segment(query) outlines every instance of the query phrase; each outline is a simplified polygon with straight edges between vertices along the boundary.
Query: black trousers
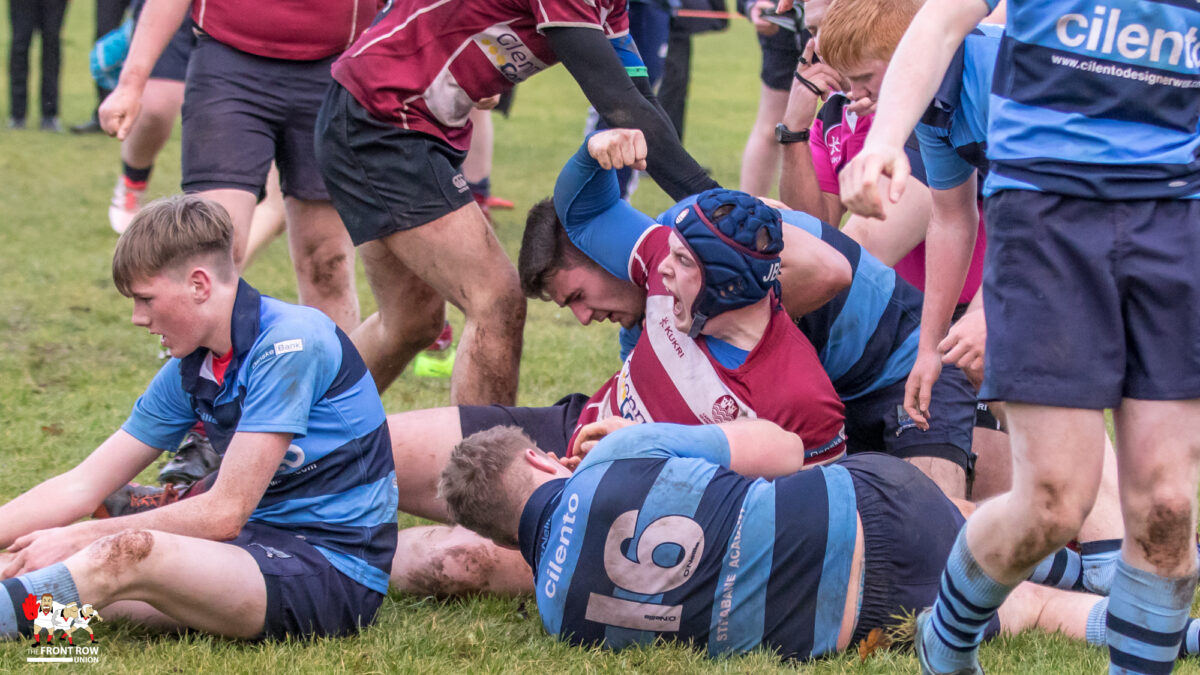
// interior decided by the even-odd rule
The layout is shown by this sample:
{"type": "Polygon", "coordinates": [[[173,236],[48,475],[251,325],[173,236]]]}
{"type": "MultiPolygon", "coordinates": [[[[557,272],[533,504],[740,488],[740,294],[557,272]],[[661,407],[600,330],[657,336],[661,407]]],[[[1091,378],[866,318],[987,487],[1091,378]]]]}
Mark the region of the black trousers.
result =
{"type": "Polygon", "coordinates": [[[42,42],[41,73],[41,110],[43,119],[56,117],[58,113],[60,62],[60,34],[68,0],[9,0],[12,31],[9,66],[10,84],[11,118],[22,119],[26,117],[28,101],[29,49],[35,31],[40,33],[42,42]]]}

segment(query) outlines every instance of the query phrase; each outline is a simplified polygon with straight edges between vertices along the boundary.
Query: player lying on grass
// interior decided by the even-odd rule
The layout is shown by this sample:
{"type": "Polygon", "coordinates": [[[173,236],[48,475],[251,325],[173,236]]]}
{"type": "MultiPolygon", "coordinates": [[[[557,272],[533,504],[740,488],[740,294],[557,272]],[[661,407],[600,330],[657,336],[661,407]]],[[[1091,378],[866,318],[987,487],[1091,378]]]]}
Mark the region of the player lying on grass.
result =
{"type": "MultiPolygon", "coordinates": [[[[841,232],[804,212],[781,210],[785,242],[780,275],[783,305],[816,348],[822,363],[845,405],[849,451],[878,450],[913,461],[951,496],[965,497],[967,473],[972,461],[971,446],[975,396],[963,374],[955,367],[947,368],[935,385],[939,393],[933,424],[920,431],[902,409],[905,379],[916,356],[922,294],[841,232]]],[[[522,257],[519,266],[527,293],[546,297],[571,308],[582,323],[611,316],[627,316],[631,326],[651,303],[629,289],[631,262],[637,259],[644,234],[691,207],[692,199],[685,199],[654,220],[618,198],[614,168],[645,161],[646,147],[640,131],[617,129],[593,135],[566,164],[555,187],[556,214],[572,243],[598,266],[563,257],[536,265],[522,257]]]]}
{"type": "MultiPolygon", "coordinates": [[[[454,520],[503,546],[518,549],[536,578],[537,606],[547,633],[572,643],[618,649],[663,638],[705,648],[711,657],[765,646],[790,659],[834,654],[932,603],[938,592],[938,573],[965,518],[931,480],[907,463],[880,453],[863,453],[804,471],[798,438],[763,420],[742,420],[717,425],[693,426],[646,424],[613,431],[592,446],[573,473],[513,426],[474,433],[456,447],[439,483],[454,520]]],[[[1016,589],[987,627],[987,636],[1039,628],[1104,644],[1107,598],[1023,584],[1016,589]]],[[[1190,619],[1184,649],[1194,653],[1200,624],[1190,619]]],[[[589,426],[612,429],[629,422],[615,419],[589,426]]]]}
{"type": "Polygon", "coordinates": [[[154,202],[141,211],[118,241],[112,265],[116,288],[134,300],[132,322],[158,336],[173,358],[162,367],[123,425],[75,468],[45,481],[0,508],[0,580],[0,638],[33,634],[18,607],[28,594],[51,593],[60,603],[87,602],[103,610],[106,617],[123,616],[157,626],[195,629],[235,638],[346,635],[372,622],[385,594],[396,540],[396,485],[385,415],[372,379],[347,337],[321,312],[267,298],[238,278],[232,255],[233,227],[223,207],[196,197],[180,196],[154,202]],[[171,448],[200,419],[224,463],[211,489],[190,499],[129,516],[76,522],[171,448]]]}
{"type": "MultiPolygon", "coordinates": [[[[646,307],[647,328],[621,369],[589,400],[578,394],[548,408],[464,407],[417,411],[391,417],[396,465],[408,467],[401,475],[401,510],[446,522],[445,506],[436,493],[436,480],[456,442],[478,430],[515,423],[561,457],[567,455],[572,435],[580,424],[612,417],[694,424],[720,422],[742,417],[767,418],[798,434],[807,448],[802,459],[812,463],[832,460],[844,453],[842,406],[812,347],[779,306],[774,274],[778,271],[782,226],[776,211],[746,194],[713,189],[700,194],[693,207],[666,226],[653,227],[641,241],[631,262],[635,282],[628,284],[646,307]]],[[[393,586],[412,592],[445,594],[470,590],[531,591],[521,560],[461,528],[429,527],[402,531],[393,568],[393,586]]],[[[530,256],[549,255],[570,244],[547,204],[534,208],[546,217],[532,216],[522,253],[523,270],[530,256]]]]}

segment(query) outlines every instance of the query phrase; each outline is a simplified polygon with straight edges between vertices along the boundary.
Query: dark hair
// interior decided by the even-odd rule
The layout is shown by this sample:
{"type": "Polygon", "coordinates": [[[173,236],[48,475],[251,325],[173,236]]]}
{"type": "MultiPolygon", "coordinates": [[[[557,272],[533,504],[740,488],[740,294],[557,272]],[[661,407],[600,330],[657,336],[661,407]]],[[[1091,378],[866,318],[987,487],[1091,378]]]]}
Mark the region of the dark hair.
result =
{"type": "Polygon", "coordinates": [[[559,271],[585,265],[596,265],[572,243],[557,216],[552,198],[548,197],[536,203],[528,212],[520,249],[517,266],[522,290],[527,297],[545,300],[552,300],[547,290],[549,279],[559,271]]]}

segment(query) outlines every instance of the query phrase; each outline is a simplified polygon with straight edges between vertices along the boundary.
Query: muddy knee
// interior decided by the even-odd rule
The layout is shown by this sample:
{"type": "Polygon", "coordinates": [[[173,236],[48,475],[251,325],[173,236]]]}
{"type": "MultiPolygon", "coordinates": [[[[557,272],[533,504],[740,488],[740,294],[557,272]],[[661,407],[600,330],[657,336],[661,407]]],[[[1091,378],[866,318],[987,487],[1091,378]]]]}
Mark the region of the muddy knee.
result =
{"type": "Polygon", "coordinates": [[[1192,515],[1194,506],[1191,499],[1183,495],[1160,495],[1151,496],[1143,502],[1143,508],[1128,514],[1126,528],[1134,544],[1148,563],[1160,569],[1176,569],[1188,567],[1195,557],[1194,541],[1195,537],[1192,515]]]}
{"type": "Polygon", "coordinates": [[[131,569],[149,557],[154,547],[154,535],[146,530],[125,530],[96,540],[89,548],[88,557],[100,573],[115,576],[121,572],[131,569]]]}

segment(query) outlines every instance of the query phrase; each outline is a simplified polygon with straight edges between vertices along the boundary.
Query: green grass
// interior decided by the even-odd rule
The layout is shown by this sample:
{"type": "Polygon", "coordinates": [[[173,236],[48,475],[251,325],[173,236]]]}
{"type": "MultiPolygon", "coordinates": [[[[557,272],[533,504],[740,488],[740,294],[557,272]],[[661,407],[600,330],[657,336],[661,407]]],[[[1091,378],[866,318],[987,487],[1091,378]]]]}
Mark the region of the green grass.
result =
{"type": "MultiPolygon", "coordinates": [[[[118,167],[118,145],[108,138],[0,131],[0,239],[3,243],[0,290],[0,499],[10,499],[34,483],[72,466],[122,423],[133,402],[159,366],[156,340],[129,324],[130,303],[112,287],[108,265],[115,239],[107,224],[106,207],[118,167]]],[[[480,598],[441,602],[393,594],[384,604],[377,624],[355,639],[289,643],[243,644],[197,635],[163,638],[126,624],[102,624],[99,670],[118,672],[639,672],[672,673],[794,670],[764,652],[713,663],[682,647],[639,649],[613,654],[567,648],[543,635],[532,601],[480,598]]],[[[495,213],[500,237],[514,259],[526,208],[550,192],[558,168],[580,141],[585,101],[560,67],[520,87],[512,120],[497,119],[495,192],[518,203],[516,211],[495,213]]],[[[739,24],[726,34],[703,36],[696,43],[687,146],[725,184],[736,185],[741,147],[754,116],[758,90],[757,49],[747,26],[739,24]]],[[[579,328],[568,311],[536,301],[529,308],[520,396],[522,404],[542,406],[573,390],[591,392],[618,367],[613,327],[579,328]]],[[[1032,635],[998,641],[983,648],[983,660],[991,673],[1093,673],[1104,668],[1105,654],[1054,636],[1032,635]]],[[[90,45],[92,2],[71,2],[64,37],[63,122],[83,121],[95,103],[86,73],[86,52],[90,45]]],[[[276,241],[248,271],[247,279],[267,294],[294,301],[295,289],[284,242],[276,241]]],[[[448,382],[403,376],[384,397],[390,412],[447,404],[448,382]]],[[[861,665],[855,655],[798,667],[807,673],[869,673],[914,672],[917,664],[908,653],[882,653],[861,665]]],[[[176,138],[161,156],[150,188],[157,196],[178,190],[179,145],[176,138]]],[[[25,645],[0,642],[0,672],[24,668],[25,645]]],[[[645,181],[634,203],[653,213],[669,204],[664,194],[645,181]]],[[[361,275],[358,284],[365,314],[374,306],[361,275]]],[[[1180,672],[1200,672],[1189,663],[1180,672]]],[[[417,522],[402,515],[402,526],[417,522]]]]}

